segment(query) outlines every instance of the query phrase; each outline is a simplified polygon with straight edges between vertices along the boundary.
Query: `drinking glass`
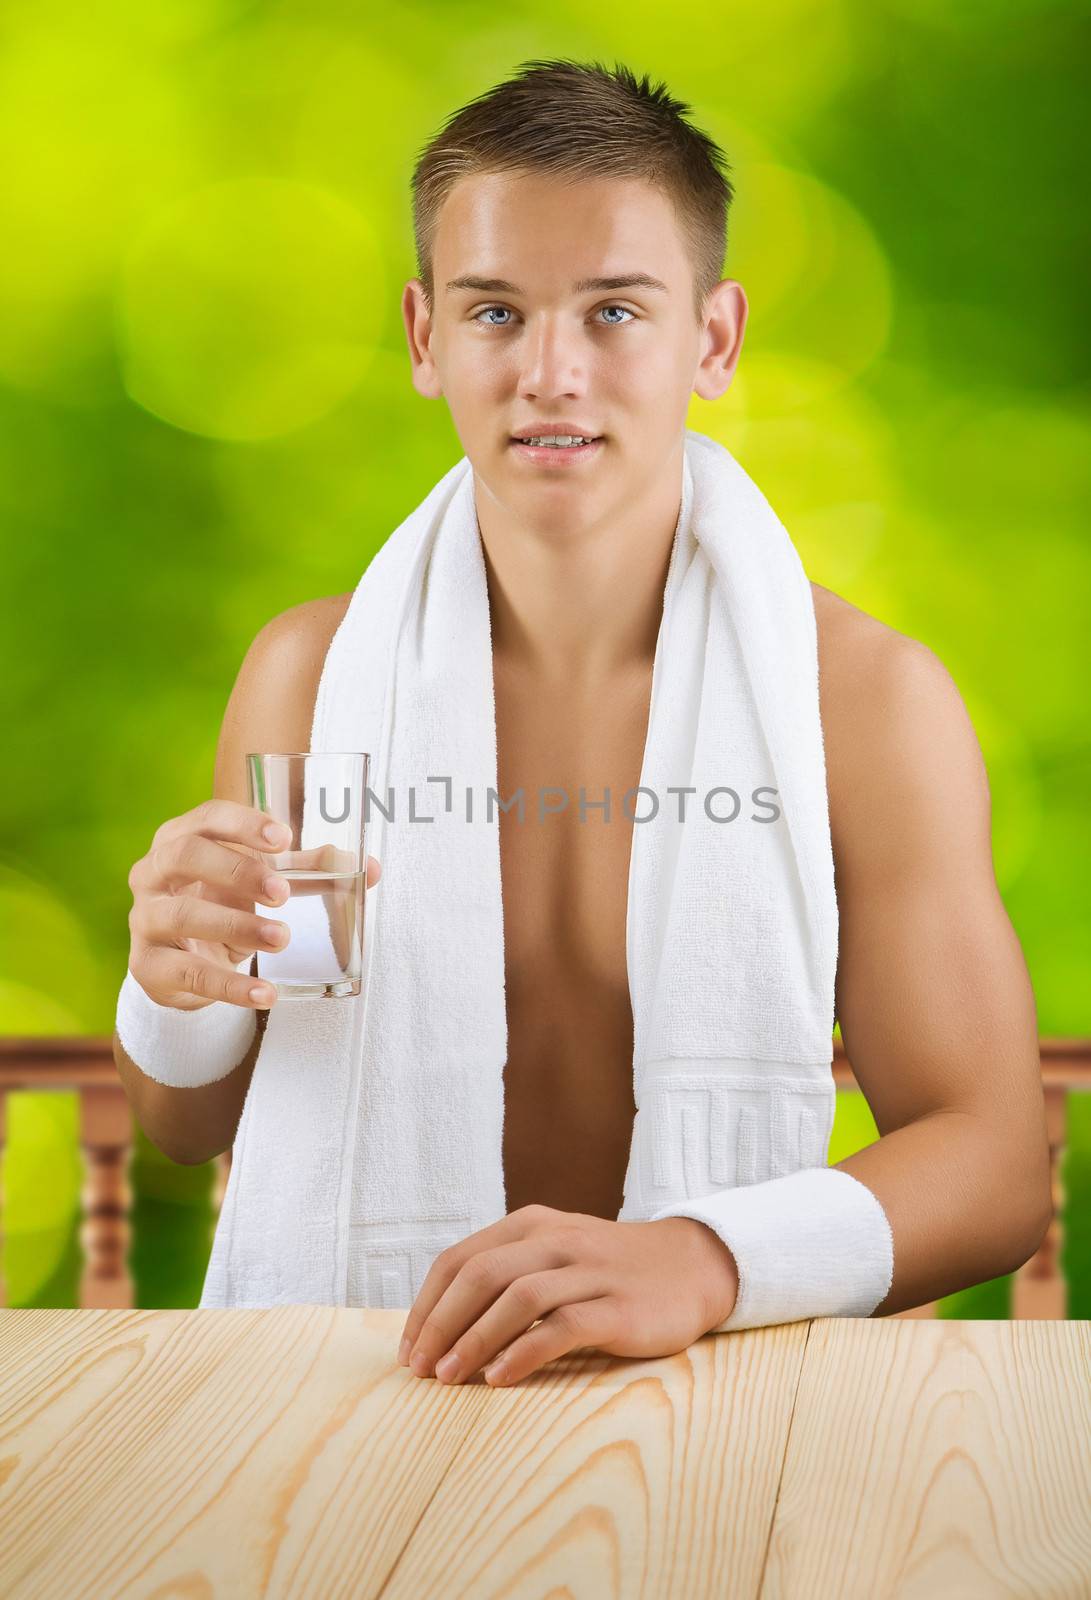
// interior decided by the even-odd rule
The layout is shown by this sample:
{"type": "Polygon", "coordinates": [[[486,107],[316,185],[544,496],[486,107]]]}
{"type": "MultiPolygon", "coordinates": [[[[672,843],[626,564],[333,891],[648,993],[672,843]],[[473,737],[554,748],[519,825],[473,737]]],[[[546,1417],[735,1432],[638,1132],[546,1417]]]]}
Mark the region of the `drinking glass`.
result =
{"type": "Polygon", "coordinates": [[[257,906],[285,923],[291,932],[288,944],[278,951],[257,951],[258,977],[273,984],[281,999],[354,996],[361,992],[367,855],[365,835],[365,799],[370,755],[365,752],[247,753],[246,760],[250,804],[291,829],[291,839],[284,849],[262,852],[268,867],[290,885],[290,898],[278,907],[257,906]]]}

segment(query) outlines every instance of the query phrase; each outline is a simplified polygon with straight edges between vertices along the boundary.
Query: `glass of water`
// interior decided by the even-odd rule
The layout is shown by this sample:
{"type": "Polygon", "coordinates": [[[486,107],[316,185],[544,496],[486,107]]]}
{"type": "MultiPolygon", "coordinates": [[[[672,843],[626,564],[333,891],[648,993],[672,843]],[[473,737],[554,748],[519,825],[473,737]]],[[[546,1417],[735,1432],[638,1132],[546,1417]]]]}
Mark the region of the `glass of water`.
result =
{"type": "Polygon", "coordinates": [[[250,804],[291,829],[291,841],[284,849],[262,852],[268,867],[290,885],[290,898],[278,907],[257,907],[286,923],[290,939],[281,951],[257,951],[257,976],[274,984],[280,998],[354,996],[361,991],[367,856],[365,836],[365,799],[370,755],[364,752],[292,752],[288,753],[247,753],[246,760],[250,804]]]}

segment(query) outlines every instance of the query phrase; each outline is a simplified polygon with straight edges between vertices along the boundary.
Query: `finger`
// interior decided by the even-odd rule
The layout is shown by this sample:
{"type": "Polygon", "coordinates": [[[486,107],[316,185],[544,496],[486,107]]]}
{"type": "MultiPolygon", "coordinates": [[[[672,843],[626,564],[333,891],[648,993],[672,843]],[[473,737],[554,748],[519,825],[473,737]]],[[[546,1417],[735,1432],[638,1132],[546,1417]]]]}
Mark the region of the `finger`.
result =
{"type": "Polygon", "coordinates": [[[591,1300],[570,1301],[551,1312],[526,1332],[515,1339],[485,1371],[485,1379],[492,1386],[503,1386],[517,1382],[554,1360],[581,1347],[608,1347],[618,1339],[622,1309],[618,1301],[610,1296],[600,1296],[591,1300]]]}
{"type": "MultiPolygon", "coordinates": [[[[257,898],[253,891],[253,885],[231,886],[203,880],[197,880],[173,889],[172,893],[195,896],[212,904],[253,914],[257,898]]],[[[144,905],[154,905],[156,894],[145,896],[144,905]]]]}
{"type": "MultiPolygon", "coordinates": [[[[328,844],[304,850],[282,850],[271,853],[269,865],[273,871],[304,871],[317,874],[350,872],[357,870],[356,863],[358,858],[351,853],[328,844]]],[[[312,881],[301,879],[293,880],[292,893],[297,896],[327,892],[321,878],[317,877],[312,881]]],[[[365,887],[371,887],[381,877],[381,867],[376,858],[367,855],[365,887]]]]}
{"type": "Polygon", "coordinates": [[[493,1365],[540,1320],[556,1315],[565,1323],[567,1310],[577,1305],[593,1302],[604,1295],[605,1284],[600,1272],[581,1262],[552,1270],[531,1273],[514,1281],[495,1303],[477,1320],[436,1365],[435,1376],[442,1382],[460,1382],[493,1365]]]}
{"type": "Polygon", "coordinates": [[[279,872],[291,871],[316,874],[314,880],[296,879],[292,881],[293,893],[298,896],[326,893],[326,880],[328,876],[343,870],[352,871],[354,861],[348,856],[348,867],[339,866],[339,861],[344,854],[328,843],[306,849],[286,848],[272,853],[269,862],[270,869],[279,872]]]}
{"type": "Polygon", "coordinates": [[[168,819],[157,831],[156,837],[170,838],[176,833],[199,833],[213,839],[231,840],[266,850],[271,844],[282,845],[290,841],[290,831],[285,824],[260,808],[217,797],[213,797],[175,818],[168,819]],[[267,840],[264,831],[267,826],[279,830],[276,840],[267,840]]]}
{"type": "Polygon", "coordinates": [[[222,906],[194,895],[156,895],[149,903],[144,920],[148,943],[170,945],[184,950],[188,939],[200,939],[224,944],[245,953],[280,950],[288,945],[290,933],[287,923],[267,920],[254,914],[253,910],[222,906]]]}
{"type": "Polygon", "coordinates": [[[525,1237],[533,1230],[555,1220],[564,1214],[545,1206],[530,1205],[510,1212],[496,1222],[474,1232],[439,1253],[433,1261],[408,1315],[402,1331],[402,1346],[413,1347],[426,1320],[463,1265],[481,1251],[525,1237]]]}
{"type": "MultiPolygon", "coordinates": [[[[194,934],[182,928],[182,920],[191,914],[186,906],[172,907],[173,900],[197,901],[211,909],[211,916],[218,917],[217,907],[223,912],[254,920],[255,926],[265,915],[264,906],[260,913],[255,913],[256,897],[253,884],[232,886],[196,879],[171,889],[152,887],[135,892],[128,922],[134,939],[151,944],[173,944],[179,947],[194,934]]],[[[204,936],[221,941],[221,933],[215,932],[204,936]]],[[[267,895],[266,902],[271,904],[275,897],[267,895]]],[[[205,926],[223,927],[220,922],[205,926]]],[[[250,944],[251,951],[260,946],[250,944]]]]}
{"type": "MultiPolygon", "coordinates": [[[[197,879],[192,883],[173,887],[173,892],[194,893],[220,904],[252,912],[257,897],[254,878],[241,873],[239,882],[197,879]]],[[[262,892],[269,876],[276,875],[276,862],[280,853],[269,844],[259,851],[258,847],[230,841],[220,841],[226,850],[255,861],[264,872],[262,892]]]]}
{"type": "Polygon", "coordinates": [[[251,905],[256,901],[277,905],[287,899],[287,885],[282,879],[283,890],[278,896],[266,887],[267,879],[276,876],[262,858],[210,839],[199,833],[176,833],[155,843],[148,857],[143,858],[131,876],[134,893],[176,892],[197,881],[205,882],[249,898],[251,905]]]}
{"type": "Polygon", "coordinates": [[[424,1323],[410,1357],[410,1366],[420,1376],[436,1375],[436,1364],[445,1356],[455,1351],[461,1364],[461,1378],[478,1369],[512,1339],[553,1308],[566,1283],[572,1292],[582,1291],[580,1297],[604,1291],[597,1269],[592,1272],[585,1263],[573,1263],[549,1236],[532,1237],[479,1254],[465,1264],[424,1323]],[[578,1279],[558,1279],[557,1271],[578,1273],[578,1279]]]}
{"type": "MultiPolygon", "coordinates": [[[[357,870],[356,865],[357,857],[351,852],[327,844],[304,850],[295,850],[287,848],[265,851],[273,870],[294,869],[318,872],[344,872],[357,870]]],[[[366,861],[366,880],[368,888],[380,879],[381,866],[377,858],[367,854],[366,861]]]]}
{"type": "Polygon", "coordinates": [[[194,995],[207,1000],[222,1000],[252,1009],[269,1009],[276,999],[276,990],[257,981],[247,973],[237,973],[233,968],[190,951],[176,951],[166,946],[153,946],[139,952],[139,970],[135,962],[132,969],[140,982],[147,978],[146,990],[154,998],[165,997],[161,1003],[169,1003],[172,998],[194,995]],[[252,998],[250,990],[256,987],[259,993],[252,998]]]}

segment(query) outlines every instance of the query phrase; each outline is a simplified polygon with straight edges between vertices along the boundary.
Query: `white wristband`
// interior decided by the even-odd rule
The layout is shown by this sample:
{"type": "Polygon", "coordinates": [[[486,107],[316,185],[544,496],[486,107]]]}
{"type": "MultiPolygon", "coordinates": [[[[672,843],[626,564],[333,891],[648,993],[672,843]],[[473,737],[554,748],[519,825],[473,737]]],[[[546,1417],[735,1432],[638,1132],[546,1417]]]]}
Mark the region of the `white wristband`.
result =
{"type": "MultiPolygon", "coordinates": [[[[146,1075],[167,1086],[187,1088],[197,1087],[223,1079],[239,1065],[251,1045],[257,1028],[256,1010],[221,1000],[191,1011],[159,1004],[150,997],[128,968],[118,998],[116,1025],[117,1035],[126,1053],[146,1075]]],[[[235,971],[248,972],[252,960],[248,957],[235,971]]]]}
{"type": "Polygon", "coordinates": [[[724,1190],[662,1208],[650,1220],[682,1215],[708,1224],[734,1255],[739,1279],[737,1300],[730,1316],[710,1332],[725,1332],[817,1317],[868,1316],[886,1297],[893,1279],[893,1236],[885,1211],[872,1190],[841,1168],[808,1168],[767,1181],[724,1190]]]}

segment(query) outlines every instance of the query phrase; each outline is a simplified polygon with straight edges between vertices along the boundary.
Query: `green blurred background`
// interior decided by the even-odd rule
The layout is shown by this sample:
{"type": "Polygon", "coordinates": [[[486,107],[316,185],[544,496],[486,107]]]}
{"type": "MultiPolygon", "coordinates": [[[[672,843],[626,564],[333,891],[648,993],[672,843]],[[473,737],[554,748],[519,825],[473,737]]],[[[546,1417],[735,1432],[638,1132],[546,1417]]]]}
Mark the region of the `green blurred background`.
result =
{"type": "MultiPolygon", "coordinates": [[[[133,0],[100,8],[40,0],[5,7],[0,73],[0,489],[7,602],[2,640],[9,770],[0,853],[0,1035],[109,1034],[128,952],[129,870],[160,823],[207,798],[225,700],[251,638],[275,612],[354,587],[375,549],[462,452],[444,405],[414,394],[398,302],[413,262],[409,182],[415,154],[452,110],[535,57],[597,59],[662,78],[726,152],[735,189],[725,274],[743,281],[752,309],[733,388],[714,406],[694,398],[689,424],[727,443],[775,505],[813,578],[936,651],[961,687],[991,775],[997,878],[1032,972],[1042,1035],[1088,1034],[1089,597],[1085,206],[1079,123],[1088,54],[1084,6],[1036,0],[779,0],[723,7],[635,0],[495,8],[469,3],[385,5],[380,15],[321,0],[274,5],[223,0],[133,0]]],[[[76,1304],[80,1167],[74,1094],[13,1093],[2,1187],[9,1305],[76,1304]]],[[[131,1170],[137,1305],[195,1306],[211,1242],[211,1167],[175,1168],[138,1132],[131,1170]]],[[[1064,1263],[1071,1316],[1091,1316],[1091,1123],[1086,1095],[1070,1097],[1064,1263]]],[[[831,1162],[878,1136],[862,1095],[840,1095],[831,1162]]],[[[1007,1316],[1010,1282],[1000,1279],[943,1302],[949,1316],[1007,1316]]]]}

